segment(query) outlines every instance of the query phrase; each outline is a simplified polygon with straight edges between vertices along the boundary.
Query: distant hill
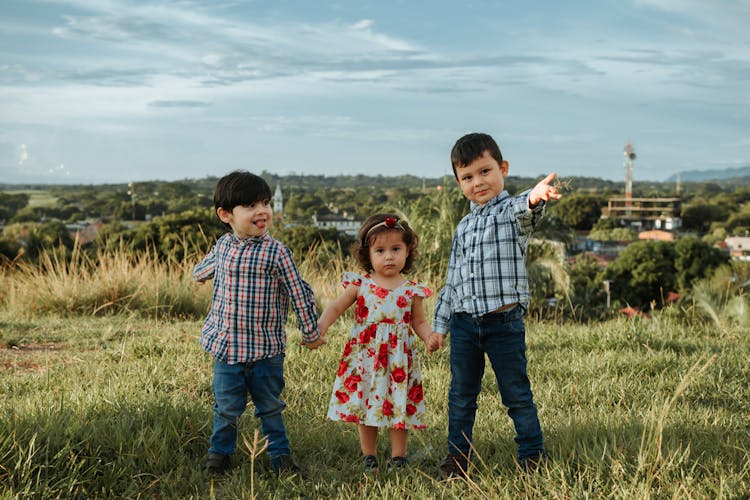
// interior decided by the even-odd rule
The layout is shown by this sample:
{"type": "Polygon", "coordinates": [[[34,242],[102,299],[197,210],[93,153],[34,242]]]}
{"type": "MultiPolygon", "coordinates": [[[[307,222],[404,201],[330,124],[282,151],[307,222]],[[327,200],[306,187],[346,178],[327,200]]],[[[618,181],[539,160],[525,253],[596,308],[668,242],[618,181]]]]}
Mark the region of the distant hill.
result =
{"type": "MultiPolygon", "coordinates": [[[[698,182],[724,180],[735,178],[745,178],[750,177],[750,165],[741,167],[721,169],[722,170],[692,170],[680,172],[679,174],[681,182],[698,182]]],[[[672,182],[676,181],[676,174],[665,180],[668,182],[672,182]]]]}

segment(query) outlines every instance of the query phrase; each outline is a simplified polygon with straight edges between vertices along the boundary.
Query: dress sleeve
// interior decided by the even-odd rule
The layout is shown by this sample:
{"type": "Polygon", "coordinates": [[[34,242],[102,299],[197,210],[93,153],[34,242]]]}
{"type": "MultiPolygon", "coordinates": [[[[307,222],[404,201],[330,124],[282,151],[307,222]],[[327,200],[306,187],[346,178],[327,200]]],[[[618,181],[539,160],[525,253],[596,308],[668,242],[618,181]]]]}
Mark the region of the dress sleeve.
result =
{"type": "Polygon", "coordinates": [[[427,298],[432,297],[433,293],[432,289],[427,286],[426,284],[422,283],[410,282],[410,288],[412,295],[423,298],[427,298]]]}
{"type": "Polygon", "coordinates": [[[362,280],[362,276],[356,273],[350,272],[344,272],[342,277],[341,284],[344,288],[351,284],[358,286],[361,286],[362,280]]]}

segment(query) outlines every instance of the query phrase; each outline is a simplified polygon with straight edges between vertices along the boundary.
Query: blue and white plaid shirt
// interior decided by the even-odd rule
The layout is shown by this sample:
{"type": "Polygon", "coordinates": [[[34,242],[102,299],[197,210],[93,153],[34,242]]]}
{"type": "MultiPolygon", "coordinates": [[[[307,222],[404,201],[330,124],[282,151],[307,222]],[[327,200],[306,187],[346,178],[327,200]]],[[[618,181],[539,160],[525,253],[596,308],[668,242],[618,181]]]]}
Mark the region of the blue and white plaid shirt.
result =
{"type": "Polygon", "coordinates": [[[478,317],[517,302],[527,309],[530,296],[525,261],[526,250],[531,233],[541,218],[545,203],[541,201],[533,210],[528,207],[528,190],[513,198],[505,191],[483,205],[471,204],[471,211],[458,224],[453,240],[445,286],[438,295],[433,322],[433,331],[443,334],[448,333],[451,316],[455,313],[462,312],[478,317]]]}
{"type": "Polygon", "coordinates": [[[219,238],[210,251],[195,268],[193,274],[195,280],[199,282],[214,278],[214,287],[211,307],[202,329],[200,342],[204,349],[220,360],[229,364],[242,363],[272,357],[285,351],[286,338],[285,327],[290,299],[298,319],[298,326],[305,342],[313,342],[320,337],[317,325],[317,311],[312,288],[301,277],[288,248],[267,233],[259,237],[240,239],[232,233],[227,233],[219,238]]]}

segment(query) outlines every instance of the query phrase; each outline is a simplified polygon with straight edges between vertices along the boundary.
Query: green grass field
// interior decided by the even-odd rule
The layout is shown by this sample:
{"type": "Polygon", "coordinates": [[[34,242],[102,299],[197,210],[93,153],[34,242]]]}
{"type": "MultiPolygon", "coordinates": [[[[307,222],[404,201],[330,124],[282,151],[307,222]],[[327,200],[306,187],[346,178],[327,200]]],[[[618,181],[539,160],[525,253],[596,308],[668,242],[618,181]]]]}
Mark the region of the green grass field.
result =
{"type": "MultiPolygon", "coordinates": [[[[0,316],[0,498],[107,498],[111,497],[210,498],[371,497],[396,498],[747,498],[750,485],[750,332],[745,326],[722,330],[657,314],[647,320],[618,320],[591,325],[528,324],[529,368],[551,461],[547,470],[531,477],[520,474],[515,464],[512,425],[500,402],[490,368],[486,373],[475,432],[478,460],[469,480],[441,480],[437,466],[445,451],[449,367],[447,349],[431,357],[422,353],[429,429],[410,433],[411,468],[401,473],[363,473],[358,464],[359,448],[355,426],[325,420],[331,385],[348,324],[341,320],[329,331],[329,343],[313,353],[299,346],[299,333],[291,327],[286,368],[285,417],[293,449],[305,477],[276,479],[254,440],[258,425],[250,407],[241,422],[241,445],[234,458],[235,468],[225,477],[214,481],[203,470],[212,418],[211,359],[197,344],[201,321],[147,319],[127,312],[105,317],[24,316],[4,310],[0,316]]],[[[387,456],[387,433],[381,434],[381,457],[387,456]]]]}

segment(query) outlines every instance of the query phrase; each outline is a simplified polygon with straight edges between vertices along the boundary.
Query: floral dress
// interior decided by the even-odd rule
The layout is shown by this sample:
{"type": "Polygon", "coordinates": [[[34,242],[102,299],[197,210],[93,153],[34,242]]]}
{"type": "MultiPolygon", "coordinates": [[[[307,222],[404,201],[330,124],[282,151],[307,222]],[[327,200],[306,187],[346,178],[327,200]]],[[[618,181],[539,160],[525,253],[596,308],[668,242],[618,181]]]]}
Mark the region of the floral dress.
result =
{"type": "Polygon", "coordinates": [[[360,287],[355,306],[355,322],[344,348],[333,387],[328,413],[329,419],[380,427],[403,429],[424,429],[423,417],[425,410],[420,366],[414,344],[417,337],[411,329],[411,313],[413,297],[429,298],[433,292],[423,284],[407,281],[392,291],[377,285],[368,274],[363,276],[346,272],[341,283],[345,287],[352,283],[360,287]]]}

